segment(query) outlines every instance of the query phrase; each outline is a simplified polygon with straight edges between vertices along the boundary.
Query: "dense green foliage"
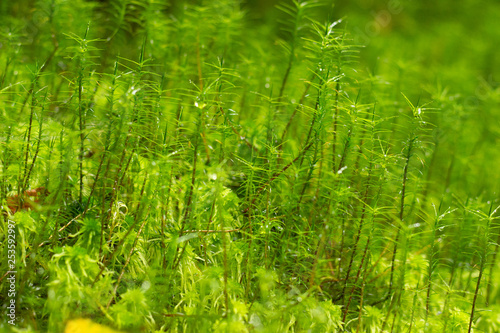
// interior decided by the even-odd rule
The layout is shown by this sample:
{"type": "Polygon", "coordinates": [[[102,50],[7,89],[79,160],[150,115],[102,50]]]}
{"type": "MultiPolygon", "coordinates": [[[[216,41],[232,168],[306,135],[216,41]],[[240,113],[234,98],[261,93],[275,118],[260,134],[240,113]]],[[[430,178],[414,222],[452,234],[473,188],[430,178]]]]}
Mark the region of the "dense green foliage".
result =
{"type": "MultiPolygon", "coordinates": [[[[500,43],[500,5],[494,1],[358,1],[335,4],[316,1],[273,1],[21,0],[0,2],[0,185],[2,258],[7,258],[8,219],[17,223],[17,332],[62,332],[68,319],[83,317],[128,332],[500,332],[499,210],[500,62],[495,46],[500,43]],[[42,186],[48,190],[33,198],[22,193],[42,186]],[[29,209],[11,210],[15,197],[29,209]]],[[[1,266],[2,329],[6,329],[7,259],[1,266]]]]}

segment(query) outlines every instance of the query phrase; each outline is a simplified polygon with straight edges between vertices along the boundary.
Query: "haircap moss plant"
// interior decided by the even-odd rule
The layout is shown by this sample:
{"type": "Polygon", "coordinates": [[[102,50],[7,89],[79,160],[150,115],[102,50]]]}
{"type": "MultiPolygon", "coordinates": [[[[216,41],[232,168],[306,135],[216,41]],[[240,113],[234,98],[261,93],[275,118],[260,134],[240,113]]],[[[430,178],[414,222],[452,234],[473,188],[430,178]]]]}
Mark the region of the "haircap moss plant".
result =
{"type": "MultiPolygon", "coordinates": [[[[494,47],[500,40],[497,28],[500,5],[488,0],[480,8],[469,3],[410,4],[365,45],[356,44],[355,33],[382,9],[371,3],[291,0],[252,1],[61,0],[0,2],[0,140],[0,249],[6,259],[0,263],[0,308],[5,312],[14,299],[16,330],[30,332],[67,332],[78,322],[90,327],[131,332],[441,332],[498,331],[499,285],[498,162],[497,146],[499,90],[493,78],[499,74],[494,47]],[[16,278],[14,296],[10,281],[12,273],[16,278]]],[[[0,330],[8,330],[12,324],[2,318],[0,330]]]]}

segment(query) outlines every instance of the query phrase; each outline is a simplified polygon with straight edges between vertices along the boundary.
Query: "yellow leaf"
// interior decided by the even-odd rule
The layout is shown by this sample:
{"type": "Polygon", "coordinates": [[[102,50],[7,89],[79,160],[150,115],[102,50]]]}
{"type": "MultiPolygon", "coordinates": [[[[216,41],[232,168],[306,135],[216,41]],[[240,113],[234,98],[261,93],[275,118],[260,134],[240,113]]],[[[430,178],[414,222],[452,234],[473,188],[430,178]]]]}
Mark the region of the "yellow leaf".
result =
{"type": "Polygon", "coordinates": [[[110,328],[93,322],[89,319],[85,319],[77,319],[69,321],[66,326],[64,333],[121,333],[117,331],[110,328]]]}

